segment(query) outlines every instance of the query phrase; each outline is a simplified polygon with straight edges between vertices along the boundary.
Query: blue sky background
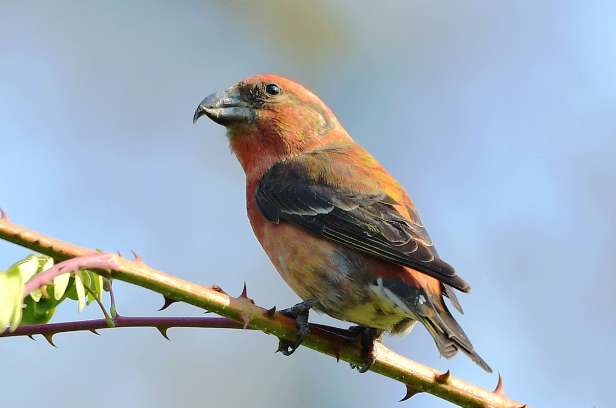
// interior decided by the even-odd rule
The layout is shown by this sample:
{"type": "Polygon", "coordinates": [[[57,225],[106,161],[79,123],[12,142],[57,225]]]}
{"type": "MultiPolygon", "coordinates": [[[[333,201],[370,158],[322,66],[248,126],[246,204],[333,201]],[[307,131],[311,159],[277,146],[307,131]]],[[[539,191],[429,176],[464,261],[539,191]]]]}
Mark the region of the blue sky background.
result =
{"type": "MultiPolygon", "coordinates": [[[[384,1],[244,2],[206,1],[13,2],[0,0],[0,204],[14,221],[77,244],[126,252],[134,248],[151,265],[202,284],[217,284],[238,295],[245,280],[257,304],[287,306],[299,300],[276,274],[253,236],[245,215],[243,172],[228,148],[223,128],[204,120],[192,126],[194,106],[206,95],[256,73],[272,72],[294,78],[323,97],[355,139],[365,146],[409,189],[441,254],[473,287],[473,293],[460,297],[466,313],[458,318],[481,354],[504,377],[507,394],[534,406],[609,407],[616,398],[613,383],[616,306],[616,156],[616,3],[604,1],[384,1]]],[[[290,359],[274,354],[276,339],[263,334],[221,330],[171,329],[169,343],[151,329],[126,329],[102,333],[57,335],[58,349],[22,338],[0,340],[0,391],[3,404],[106,407],[113,405],[144,407],[195,406],[312,407],[397,407],[404,387],[381,376],[353,372],[345,365],[302,348],[290,359]]],[[[466,358],[441,359],[423,326],[409,336],[384,339],[388,346],[412,358],[488,388],[495,386],[496,375],[487,375],[466,358]]],[[[119,312],[128,315],[155,315],[162,299],[146,291],[118,283],[119,312]]],[[[26,250],[0,242],[0,268],[28,254],[26,250]]],[[[60,309],[55,321],[98,316],[95,307],[77,316],[75,304],[60,309]]],[[[423,393],[404,405],[422,407],[450,406],[445,402],[423,393]]],[[[199,309],[175,304],[167,314],[199,315],[199,309]]],[[[327,317],[313,315],[313,320],[332,323],[327,317]]]]}

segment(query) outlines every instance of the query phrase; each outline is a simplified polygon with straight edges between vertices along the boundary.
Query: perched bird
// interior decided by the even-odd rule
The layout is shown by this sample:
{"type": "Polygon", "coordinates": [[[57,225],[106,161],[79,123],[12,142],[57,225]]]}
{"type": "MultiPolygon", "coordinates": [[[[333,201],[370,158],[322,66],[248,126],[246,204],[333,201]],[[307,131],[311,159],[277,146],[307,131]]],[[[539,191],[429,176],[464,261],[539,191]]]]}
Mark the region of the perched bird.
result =
{"type": "Polygon", "coordinates": [[[194,115],[195,122],[203,115],[226,127],[230,144],[246,175],[247,212],[254,233],[277,270],[286,282],[305,301],[286,311],[297,320],[299,341],[295,344],[284,344],[283,350],[287,355],[293,352],[307,332],[307,314],[310,307],[339,319],[359,324],[356,331],[364,346],[366,363],[359,371],[365,371],[374,361],[372,346],[384,332],[397,333],[409,332],[417,321],[421,322],[432,336],[441,355],[450,358],[460,350],[485,370],[491,372],[490,366],[475,352],[472,344],[445,304],[444,296],[462,313],[454,289],[467,293],[471,288],[437,253],[413,203],[403,188],[370,153],[352,139],[329,108],[314,94],[296,82],[276,75],[257,75],[241,81],[225,90],[206,97],[198,106],[194,115]]]}

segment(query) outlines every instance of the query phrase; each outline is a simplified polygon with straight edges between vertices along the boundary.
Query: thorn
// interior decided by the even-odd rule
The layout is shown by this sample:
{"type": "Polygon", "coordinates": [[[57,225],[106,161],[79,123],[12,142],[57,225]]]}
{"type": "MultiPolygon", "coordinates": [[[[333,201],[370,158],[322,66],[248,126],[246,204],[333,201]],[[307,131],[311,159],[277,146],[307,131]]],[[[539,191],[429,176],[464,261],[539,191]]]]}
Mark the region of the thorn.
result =
{"type": "Polygon", "coordinates": [[[131,250],[131,252],[134,258],[133,260],[136,262],[143,262],[143,259],[133,250],[131,250]]]}
{"type": "Polygon", "coordinates": [[[493,392],[496,394],[503,396],[505,396],[504,387],[504,385],[500,373],[498,373],[498,381],[496,386],[493,392]]]}
{"type": "Polygon", "coordinates": [[[8,222],[10,221],[6,212],[1,208],[0,209],[0,221],[4,221],[8,222]]]}
{"type": "Polygon", "coordinates": [[[422,392],[414,388],[407,384],[405,384],[406,386],[406,392],[404,396],[399,402],[402,402],[407,400],[411,398],[415,395],[422,392]]]}
{"type": "Polygon", "coordinates": [[[31,340],[36,341],[36,338],[33,337],[33,335],[27,335],[31,340]]]}
{"type": "Polygon", "coordinates": [[[99,335],[100,337],[100,333],[97,332],[96,329],[90,329],[89,331],[96,335],[99,335]]]}
{"type": "Polygon", "coordinates": [[[119,250],[115,252],[118,253],[116,254],[120,257],[122,257],[122,255],[119,250]]]}
{"type": "Polygon", "coordinates": [[[240,299],[243,298],[247,299],[248,300],[253,304],[255,303],[253,299],[249,298],[247,294],[247,289],[245,281],[244,284],[242,292],[239,297],[240,299]]]}
{"type": "Polygon", "coordinates": [[[243,323],[243,329],[246,329],[248,326],[251,320],[249,315],[245,312],[240,312],[239,316],[241,320],[243,323]]]}
{"type": "Polygon", "coordinates": [[[207,314],[212,312],[208,310],[206,310],[201,314],[207,314]]]}
{"type": "Polygon", "coordinates": [[[266,316],[272,318],[275,316],[276,310],[276,306],[271,307],[273,308],[268,309],[265,313],[266,316]]]}
{"type": "Polygon", "coordinates": [[[53,335],[56,333],[46,333],[48,334],[43,334],[43,336],[47,341],[50,345],[57,348],[53,341],[53,335]]]}
{"type": "Polygon", "coordinates": [[[450,370],[448,370],[444,373],[435,375],[435,378],[437,382],[445,384],[449,382],[451,375],[450,370]]]}
{"type": "Polygon", "coordinates": [[[226,294],[226,292],[218,285],[212,285],[211,288],[213,290],[220,293],[226,294]]]}
{"type": "Polygon", "coordinates": [[[172,299],[166,296],[162,296],[164,297],[164,303],[161,308],[158,309],[158,311],[162,311],[166,309],[172,304],[177,302],[177,300],[172,299]]]}
{"type": "Polygon", "coordinates": [[[158,330],[162,336],[166,339],[170,341],[170,339],[167,334],[168,327],[157,327],[158,330]]]}

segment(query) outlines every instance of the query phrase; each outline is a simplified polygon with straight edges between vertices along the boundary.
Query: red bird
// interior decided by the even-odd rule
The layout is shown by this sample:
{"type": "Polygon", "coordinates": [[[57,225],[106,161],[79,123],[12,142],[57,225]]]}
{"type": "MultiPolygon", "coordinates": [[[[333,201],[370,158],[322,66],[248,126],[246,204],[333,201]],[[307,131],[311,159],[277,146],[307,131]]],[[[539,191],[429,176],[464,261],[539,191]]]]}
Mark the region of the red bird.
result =
{"type": "Polygon", "coordinates": [[[198,106],[193,121],[204,115],[227,128],[231,147],[246,174],[247,211],[254,233],[277,270],[287,283],[304,301],[286,311],[297,320],[299,341],[295,344],[283,344],[282,352],[289,355],[298,347],[307,332],[308,309],[313,308],[339,319],[356,323],[364,347],[366,363],[359,371],[366,371],[373,362],[372,345],[385,332],[398,333],[409,332],[417,321],[421,322],[432,336],[440,353],[448,359],[461,350],[486,371],[492,370],[475,351],[470,341],[449,311],[444,301],[445,296],[461,312],[454,289],[467,293],[471,288],[437,253],[413,203],[403,188],[373,156],[351,138],[328,107],[313,93],[289,79],[272,75],[261,75],[248,78],[221,92],[206,97],[198,106]]]}

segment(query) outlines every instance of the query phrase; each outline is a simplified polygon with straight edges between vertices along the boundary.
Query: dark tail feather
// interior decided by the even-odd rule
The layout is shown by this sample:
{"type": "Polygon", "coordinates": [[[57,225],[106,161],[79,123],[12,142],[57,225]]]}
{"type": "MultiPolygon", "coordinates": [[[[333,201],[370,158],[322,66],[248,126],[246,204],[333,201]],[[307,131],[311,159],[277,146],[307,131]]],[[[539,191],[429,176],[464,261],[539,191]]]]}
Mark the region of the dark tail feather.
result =
{"type": "Polygon", "coordinates": [[[463,352],[484,370],[491,373],[492,369],[475,351],[470,341],[463,330],[455,320],[447,308],[441,297],[431,297],[431,302],[427,303],[426,307],[432,306],[432,311],[421,317],[422,321],[432,336],[440,352],[444,357],[449,358],[453,357],[459,350],[463,352]]]}

